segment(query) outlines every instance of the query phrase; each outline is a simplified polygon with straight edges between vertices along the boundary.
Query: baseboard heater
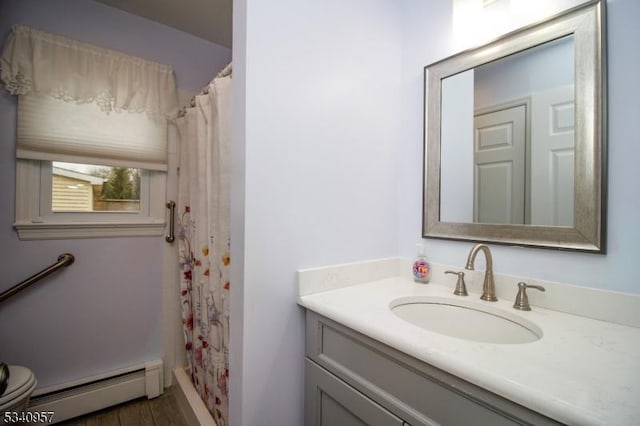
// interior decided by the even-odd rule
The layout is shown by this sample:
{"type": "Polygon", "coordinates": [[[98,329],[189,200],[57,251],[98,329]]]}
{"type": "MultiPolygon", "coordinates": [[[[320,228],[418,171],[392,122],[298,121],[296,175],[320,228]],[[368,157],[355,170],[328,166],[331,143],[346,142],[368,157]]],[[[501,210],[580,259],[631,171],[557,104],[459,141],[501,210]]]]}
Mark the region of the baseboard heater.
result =
{"type": "Polygon", "coordinates": [[[41,411],[53,412],[53,423],[55,423],[86,414],[141,397],[154,398],[162,394],[163,390],[163,368],[161,360],[155,360],[144,364],[123,369],[78,381],[36,391],[30,400],[29,411],[41,411]]]}

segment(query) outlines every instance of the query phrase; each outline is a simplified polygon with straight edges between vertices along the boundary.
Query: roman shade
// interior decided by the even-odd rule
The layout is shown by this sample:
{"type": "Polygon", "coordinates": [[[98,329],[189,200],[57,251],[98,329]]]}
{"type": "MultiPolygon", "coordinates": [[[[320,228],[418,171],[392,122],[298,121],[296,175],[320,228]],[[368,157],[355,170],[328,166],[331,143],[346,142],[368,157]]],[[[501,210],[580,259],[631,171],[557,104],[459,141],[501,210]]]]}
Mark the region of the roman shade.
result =
{"type": "Polygon", "coordinates": [[[18,98],[17,158],[140,168],[155,170],[166,170],[167,154],[167,122],[151,120],[143,114],[122,112],[105,114],[95,103],[79,104],[71,103],[48,97],[32,95],[23,95],[18,98]]]}

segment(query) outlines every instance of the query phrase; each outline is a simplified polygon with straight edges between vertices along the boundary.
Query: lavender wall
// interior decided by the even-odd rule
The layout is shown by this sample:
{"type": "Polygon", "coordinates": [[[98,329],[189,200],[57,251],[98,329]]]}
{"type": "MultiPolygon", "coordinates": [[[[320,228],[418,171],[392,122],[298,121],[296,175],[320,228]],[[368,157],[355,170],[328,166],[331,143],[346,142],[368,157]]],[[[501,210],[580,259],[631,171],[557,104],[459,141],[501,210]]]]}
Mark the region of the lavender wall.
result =
{"type": "MultiPolygon", "coordinates": [[[[19,241],[12,225],[14,220],[16,99],[0,89],[0,270],[4,271],[0,284],[0,292],[55,261],[59,253],[70,252],[76,255],[76,263],[3,304],[0,308],[0,360],[12,364],[23,364],[34,370],[41,388],[97,374],[162,356],[162,238],[122,238],[81,240],[19,241]]],[[[171,65],[175,68],[179,89],[198,92],[231,58],[231,50],[170,28],[91,1],[83,0],[1,0],[0,5],[0,37],[4,40],[12,24],[19,23],[159,62],[171,65]]]]}

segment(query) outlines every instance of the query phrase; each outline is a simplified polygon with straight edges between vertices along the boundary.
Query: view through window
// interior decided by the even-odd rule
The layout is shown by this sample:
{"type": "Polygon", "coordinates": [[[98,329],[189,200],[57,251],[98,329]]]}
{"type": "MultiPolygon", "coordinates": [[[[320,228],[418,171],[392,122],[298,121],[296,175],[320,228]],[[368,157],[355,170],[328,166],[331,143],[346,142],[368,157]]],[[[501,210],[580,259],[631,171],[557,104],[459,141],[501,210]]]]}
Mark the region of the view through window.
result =
{"type": "Polygon", "coordinates": [[[52,212],[140,212],[140,195],[141,169],[61,162],[52,162],[52,212]]]}

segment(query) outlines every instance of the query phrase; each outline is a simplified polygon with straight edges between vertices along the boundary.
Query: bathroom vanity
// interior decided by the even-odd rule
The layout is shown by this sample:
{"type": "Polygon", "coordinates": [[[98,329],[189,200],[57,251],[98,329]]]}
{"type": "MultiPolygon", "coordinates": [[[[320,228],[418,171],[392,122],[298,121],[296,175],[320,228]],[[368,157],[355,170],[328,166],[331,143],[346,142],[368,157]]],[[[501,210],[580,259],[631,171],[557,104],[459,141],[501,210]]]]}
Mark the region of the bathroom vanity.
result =
{"type": "Polygon", "coordinates": [[[306,318],[306,424],[320,426],[361,424],[360,420],[372,425],[516,425],[522,424],[555,425],[560,423],[483,389],[365,336],[308,310],[306,318]]]}
{"type": "Polygon", "coordinates": [[[478,278],[471,277],[469,297],[454,296],[452,278],[436,272],[428,285],[416,283],[398,267],[396,275],[392,270],[404,261],[389,259],[388,271],[360,280],[372,266],[343,266],[300,272],[301,291],[298,304],[306,308],[306,370],[305,425],[512,425],[517,424],[634,425],[640,417],[640,328],[587,318],[542,308],[532,302],[532,312],[523,312],[512,309],[515,290],[506,294],[503,277],[498,277],[498,302],[480,301],[478,278]],[[474,340],[473,330],[478,330],[482,324],[469,321],[470,338],[454,337],[413,324],[393,313],[393,308],[401,301],[438,300],[456,305],[461,299],[473,306],[485,306],[497,314],[531,326],[538,337],[526,343],[492,343],[474,340]]]}

